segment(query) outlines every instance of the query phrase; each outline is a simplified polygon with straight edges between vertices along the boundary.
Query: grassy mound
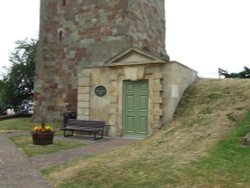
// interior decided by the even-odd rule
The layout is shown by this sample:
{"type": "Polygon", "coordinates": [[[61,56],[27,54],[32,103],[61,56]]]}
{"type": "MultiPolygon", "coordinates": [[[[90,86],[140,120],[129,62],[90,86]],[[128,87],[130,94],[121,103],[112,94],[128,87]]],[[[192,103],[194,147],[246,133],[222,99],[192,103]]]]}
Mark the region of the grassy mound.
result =
{"type": "Polygon", "coordinates": [[[246,159],[250,157],[249,147],[241,146],[240,141],[245,133],[250,132],[250,115],[248,112],[250,108],[250,80],[212,79],[200,79],[187,90],[177,110],[173,121],[148,138],[131,145],[100,155],[77,161],[73,163],[46,170],[43,172],[56,187],[119,187],[211,187],[250,187],[249,173],[250,169],[250,162],[246,159]],[[246,176],[239,178],[242,174],[241,171],[246,172],[246,176]]]}

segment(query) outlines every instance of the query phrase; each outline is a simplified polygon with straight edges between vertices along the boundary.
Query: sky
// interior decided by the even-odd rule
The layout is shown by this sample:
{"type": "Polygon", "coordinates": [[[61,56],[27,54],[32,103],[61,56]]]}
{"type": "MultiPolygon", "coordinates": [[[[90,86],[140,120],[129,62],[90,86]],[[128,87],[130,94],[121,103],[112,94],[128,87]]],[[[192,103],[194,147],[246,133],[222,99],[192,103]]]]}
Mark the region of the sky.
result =
{"type": "Polygon", "coordinates": [[[9,67],[10,65],[9,59],[10,51],[13,51],[16,46],[15,42],[19,40],[23,40],[26,38],[33,38],[37,39],[39,31],[39,12],[40,0],[7,0],[3,1],[0,7],[0,21],[1,25],[0,36],[0,74],[4,72],[5,68],[3,67],[9,67]]]}
{"type": "MultiPolygon", "coordinates": [[[[249,22],[250,16],[250,0],[165,0],[166,20],[166,50],[171,60],[177,61],[197,71],[200,77],[218,78],[218,67],[232,72],[237,72],[242,71],[244,66],[250,67],[250,26],[249,22]]],[[[0,74],[4,71],[4,67],[10,67],[9,57],[10,51],[13,51],[15,47],[15,41],[27,38],[38,38],[39,26],[39,8],[40,0],[8,0],[1,3],[0,10],[0,21],[1,25],[0,42],[0,74]]]]}

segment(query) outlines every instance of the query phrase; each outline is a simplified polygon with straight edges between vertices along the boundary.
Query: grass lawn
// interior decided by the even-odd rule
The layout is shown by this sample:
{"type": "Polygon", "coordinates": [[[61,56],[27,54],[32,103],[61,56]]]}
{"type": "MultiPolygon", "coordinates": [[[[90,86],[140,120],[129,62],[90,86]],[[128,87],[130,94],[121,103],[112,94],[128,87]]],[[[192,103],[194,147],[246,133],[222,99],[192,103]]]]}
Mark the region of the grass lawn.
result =
{"type": "Polygon", "coordinates": [[[201,79],[186,92],[177,110],[173,121],[154,134],[147,138],[134,144],[119,148],[110,152],[90,157],[86,159],[76,161],[69,164],[44,170],[43,173],[55,187],[64,188],[80,188],[84,187],[97,188],[112,188],[143,187],[147,188],[155,187],[159,188],[174,187],[188,188],[191,187],[223,187],[241,188],[250,187],[250,146],[245,146],[241,145],[241,141],[246,134],[250,131],[250,95],[250,80],[228,79],[201,79]]]}
{"type": "Polygon", "coordinates": [[[13,130],[20,131],[31,131],[35,125],[36,124],[31,122],[31,118],[14,118],[12,119],[4,120],[0,121],[0,130],[10,130],[15,131],[13,130]]]}
{"type": "Polygon", "coordinates": [[[50,145],[35,145],[32,143],[32,139],[31,135],[25,135],[21,136],[17,136],[11,137],[9,138],[16,144],[18,148],[21,148],[28,157],[35,157],[33,156],[48,154],[68,149],[84,146],[84,144],[72,141],[66,140],[68,141],[54,141],[54,143],[50,145]]]}
{"type": "MultiPolygon", "coordinates": [[[[26,118],[22,117],[24,118],[16,118],[5,120],[0,121],[0,130],[6,130],[27,131],[32,131],[35,126],[41,124],[39,123],[35,123],[31,121],[31,118],[26,118]]],[[[62,123],[63,122],[57,122],[53,123],[49,123],[54,127],[52,128],[61,128],[63,126],[62,123]]]]}
{"type": "MultiPolygon", "coordinates": [[[[34,145],[32,142],[32,136],[30,135],[23,135],[19,136],[14,136],[9,138],[17,145],[17,147],[22,149],[28,157],[33,157],[39,155],[47,154],[68,149],[84,146],[84,144],[71,141],[67,140],[63,141],[56,141],[51,145],[41,146],[43,145],[34,145]]],[[[39,124],[40,123],[35,123],[31,122],[31,118],[12,118],[14,119],[10,119],[1,121],[0,126],[0,132],[5,132],[12,131],[10,132],[21,131],[32,131],[35,126],[39,124]]],[[[56,122],[58,123],[51,123],[54,129],[58,129],[58,128],[62,127],[62,123],[60,122],[56,122]]],[[[56,136],[62,134],[62,131],[56,131],[55,134],[56,136]]]]}
{"type": "Polygon", "coordinates": [[[241,145],[241,141],[245,134],[250,131],[250,111],[245,119],[210,151],[203,157],[190,163],[183,162],[182,166],[175,163],[178,159],[178,156],[168,156],[162,157],[159,152],[159,156],[153,156],[150,151],[145,152],[146,155],[130,160],[129,155],[127,151],[133,152],[135,148],[139,149],[142,143],[131,145],[110,153],[105,154],[78,161],[68,164],[43,170],[43,174],[48,177],[54,179],[55,186],[61,188],[78,188],[85,187],[106,188],[149,187],[205,187],[250,187],[250,146],[241,145]],[[120,158],[128,158],[125,160],[120,158]]]}
{"type": "MultiPolygon", "coordinates": [[[[33,129],[36,125],[40,125],[40,123],[35,123],[31,121],[31,118],[14,118],[12,119],[11,119],[0,121],[0,133],[21,131],[32,131],[33,129]]],[[[55,135],[62,135],[62,131],[58,130],[63,126],[62,123],[63,122],[53,122],[55,123],[50,123],[54,129],[56,129],[59,131],[55,131],[55,135]]]]}
{"type": "Polygon", "coordinates": [[[230,133],[226,138],[219,142],[217,146],[211,151],[207,157],[202,158],[199,162],[192,164],[187,170],[188,177],[194,181],[201,182],[206,187],[250,187],[250,146],[246,146],[241,144],[243,138],[250,130],[250,112],[248,112],[246,119],[242,122],[233,130],[230,133]]]}

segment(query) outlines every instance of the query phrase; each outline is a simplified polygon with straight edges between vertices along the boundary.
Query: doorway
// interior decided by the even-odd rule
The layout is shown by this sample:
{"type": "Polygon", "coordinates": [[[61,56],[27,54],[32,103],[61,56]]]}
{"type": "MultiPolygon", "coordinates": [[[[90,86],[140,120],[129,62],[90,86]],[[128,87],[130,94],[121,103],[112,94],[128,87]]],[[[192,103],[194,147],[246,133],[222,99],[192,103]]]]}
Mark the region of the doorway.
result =
{"type": "Polygon", "coordinates": [[[123,124],[124,136],[133,137],[144,137],[148,135],[148,97],[149,93],[148,88],[148,80],[143,80],[139,81],[124,81],[123,86],[123,124]]]}

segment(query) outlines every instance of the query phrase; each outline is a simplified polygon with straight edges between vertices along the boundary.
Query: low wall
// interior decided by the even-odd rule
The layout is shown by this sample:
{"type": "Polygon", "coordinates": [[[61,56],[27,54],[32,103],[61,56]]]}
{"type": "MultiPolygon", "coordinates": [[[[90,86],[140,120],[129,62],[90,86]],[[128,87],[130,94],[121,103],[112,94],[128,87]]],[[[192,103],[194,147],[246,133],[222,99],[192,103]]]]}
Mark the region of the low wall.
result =
{"type": "Polygon", "coordinates": [[[197,73],[197,72],[193,70],[188,67],[177,62],[173,61],[173,62],[168,63],[164,66],[163,77],[163,85],[164,89],[163,96],[163,124],[167,123],[168,122],[172,119],[179,102],[182,97],[185,90],[198,78],[197,73]]]}

